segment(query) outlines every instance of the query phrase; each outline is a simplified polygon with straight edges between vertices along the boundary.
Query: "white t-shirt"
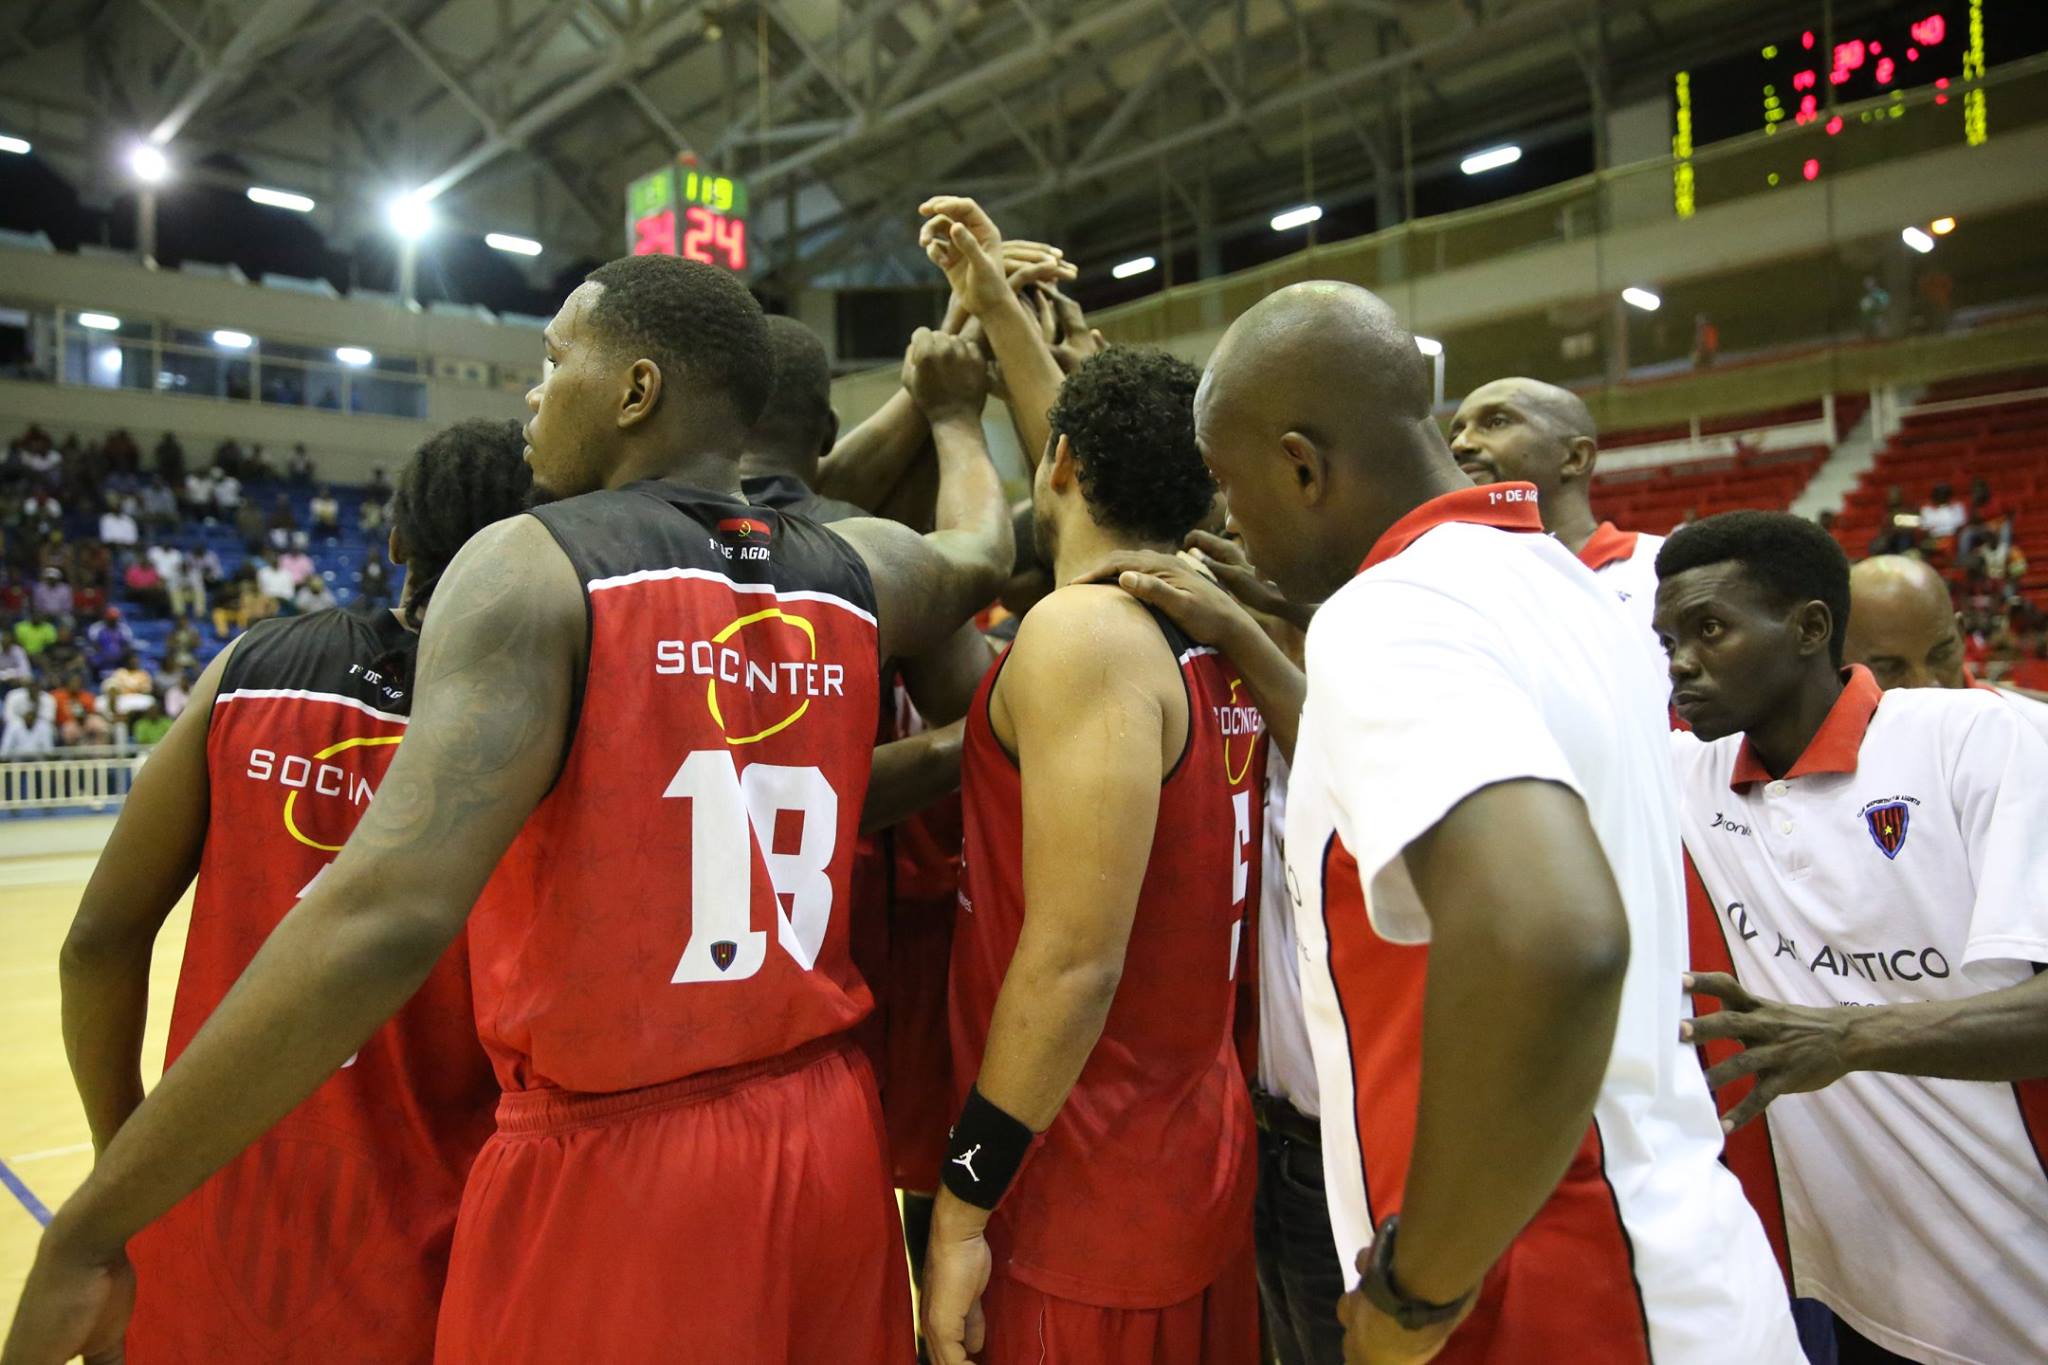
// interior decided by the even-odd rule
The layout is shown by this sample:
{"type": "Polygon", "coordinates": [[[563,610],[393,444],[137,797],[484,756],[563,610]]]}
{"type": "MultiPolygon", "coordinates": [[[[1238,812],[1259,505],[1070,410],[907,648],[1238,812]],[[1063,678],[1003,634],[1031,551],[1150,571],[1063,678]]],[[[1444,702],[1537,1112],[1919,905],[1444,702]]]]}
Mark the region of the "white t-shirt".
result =
{"type": "Polygon", "coordinates": [[[1315,1066],[1303,1010],[1300,976],[1303,964],[1286,885],[1284,836],[1286,791],[1290,769],[1277,745],[1268,748],[1259,930],[1259,1017],[1257,1082],[1260,1089],[1291,1104],[1299,1112],[1312,1118],[1320,1114],[1315,1066]]]}
{"type": "Polygon", "coordinates": [[[297,585],[293,581],[289,572],[280,566],[265,564],[257,569],[257,579],[259,590],[266,596],[287,604],[293,600],[297,585]]]}
{"type": "MultiPolygon", "coordinates": [[[[1765,998],[1818,1007],[1958,1000],[2026,982],[2048,957],[2048,747],[2005,702],[1976,690],[1913,689],[1884,692],[1860,665],[1815,739],[1782,781],[1771,779],[1738,736],[1707,744],[1684,732],[1670,736],[1682,790],[1685,840],[1719,934],[1699,926],[1746,987],[1765,998]]],[[[1777,1098],[1761,1120],[1777,1189],[1750,1192],[1782,1206],[1796,1295],[1821,1299],[1870,1340],[1910,1360],[1991,1365],[2048,1360],[2048,1079],[2012,1085],[1855,1072],[1821,1091],[1777,1098]]]]}
{"type": "Polygon", "coordinates": [[[1462,1330],[1492,1333],[1514,1359],[1557,1361],[1656,1360],[1661,1365],[1800,1365],[1802,1359],[1772,1251],[1736,1180],[1718,1161],[1722,1135],[1698,1062],[1679,1038],[1687,950],[1676,797],[1666,759],[1668,718],[1641,633],[1606,586],[1542,530],[1529,484],[1501,484],[1452,493],[1426,504],[1387,532],[1360,573],[1319,609],[1307,639],[1308,692],[1289,792],[1287,868],[1305,960],[1301,987],[1320,1080],[1326,1182],[1340,1263],[1354,1286],[1356,1257],[1405,1184],[1419,1082],[1426,948],[1431,926],[1403,862],[1403,850],[1473,792],[1504,781],[1535,778],[1567,786],[1583,798],[1626,904],[1632,946],[1615,1039],[1588,1136],[1565,1181],[1495,1267],[1480,1314],[1462,1330]]]}

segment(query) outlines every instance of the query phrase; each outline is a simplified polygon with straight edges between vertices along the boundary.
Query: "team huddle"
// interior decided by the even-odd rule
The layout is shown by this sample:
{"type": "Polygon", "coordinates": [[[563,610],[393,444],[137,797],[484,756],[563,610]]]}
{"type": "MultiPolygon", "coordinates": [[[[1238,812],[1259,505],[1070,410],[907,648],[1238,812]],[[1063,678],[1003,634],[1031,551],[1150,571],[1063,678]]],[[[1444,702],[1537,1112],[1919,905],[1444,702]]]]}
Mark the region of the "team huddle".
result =
{"type": "Polygon", "coordinates": [[[218,656],[135,784],[63,949],[64,1035],[98,1159],[42,1238],[3,1361],[258,1362],[1073,1362],[1079,1365],[1978,1362],[2048,1359],[2048,703],[1977,685],[1962,670],[1944,584],[1913,560],[1850,565],[1824,531],[1787,513],[1728,513],[1656,538],[1597,521],[1587,495],[1598,438],[1576,396],[1527,379],[1482,386],[1441,432],[1413,337],[1363,288],[1314,282],[1275,292],[1234,322],[1205,367],[1101,341],[1057,288],[1074,270],[1054,247],[1006,239],[972,199],[927,201],[921,243],[953,289],[946,323],[911,340],[900,390],[853,432],[838,432],[822,346],[717,268],[653,255],[598,268],[552,319],[528,421],[451,427],[414,454],[392,505],[402,599],[259,624],[218,656]],[[197,879],[163,1080],[145,1096],[139,1074],[151,944],[197,879]],[[1033,478],[1029,504],[1008,506],[980,424],[992,394],[1006,406],[1033,478]]]}

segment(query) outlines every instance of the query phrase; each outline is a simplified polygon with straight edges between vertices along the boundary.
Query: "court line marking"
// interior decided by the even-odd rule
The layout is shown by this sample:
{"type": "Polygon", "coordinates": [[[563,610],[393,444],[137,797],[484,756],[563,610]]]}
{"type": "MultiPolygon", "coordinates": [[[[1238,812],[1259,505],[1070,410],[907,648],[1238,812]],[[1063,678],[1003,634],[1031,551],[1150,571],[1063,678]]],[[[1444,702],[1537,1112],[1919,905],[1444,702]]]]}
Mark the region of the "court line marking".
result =
{"type": "Polygon", "coordinates": [[[51,1221],[53,1215],[28,1186],[8,1166],[4,1161],[0,1161],[0,1185],[4,1185],[40,1225],[47,1226],[51,1221]]]}
{"type": "Polygon", "coordinates": [[[92,1143],[88,1141],[68,1145],[18,1154],[11,1159],[17,1165],[33,1161],[65,1156],[86,1152],[92,1150],[92,1143]]]}

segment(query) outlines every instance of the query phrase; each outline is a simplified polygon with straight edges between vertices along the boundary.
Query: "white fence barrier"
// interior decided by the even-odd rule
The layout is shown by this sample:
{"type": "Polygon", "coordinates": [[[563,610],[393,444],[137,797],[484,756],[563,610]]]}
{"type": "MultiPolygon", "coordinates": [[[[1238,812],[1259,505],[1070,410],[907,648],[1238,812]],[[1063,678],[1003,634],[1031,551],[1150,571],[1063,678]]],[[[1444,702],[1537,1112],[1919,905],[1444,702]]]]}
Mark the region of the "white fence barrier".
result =
{"type": "Polygon", "coordinates": [[[145,749],[96,747],[67,749],[48,757],[8,759],[0,762],[0,816],[70,810],[105,811],[119,806],[132,786],[134,775],[149,755],[145,749]]]}

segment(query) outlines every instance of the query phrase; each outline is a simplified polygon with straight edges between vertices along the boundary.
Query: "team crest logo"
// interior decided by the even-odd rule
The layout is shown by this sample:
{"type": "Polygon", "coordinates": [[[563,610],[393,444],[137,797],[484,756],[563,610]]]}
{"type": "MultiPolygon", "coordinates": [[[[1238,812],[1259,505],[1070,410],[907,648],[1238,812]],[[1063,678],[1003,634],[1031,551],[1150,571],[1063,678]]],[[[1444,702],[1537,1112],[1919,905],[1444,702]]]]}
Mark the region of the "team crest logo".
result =
{"type": "Polygon", "coordinates": [[[772,528],[766,521],[751,517],[734,517],[719,520],[715,527],[719,534],[736,538],[743,541],[766,541],[771,538],[772,528]]]}
{"type": "Polygon", "coordinates": [[[721,940],[711,943],[711,956],[716,967],[722,972],[729,969],[736,957],[737,943],[731,940],[721,940]]]}
{"type": "Polygon", "coordinates": [[[1896,859],[1907,836],[1910,812],[1904,801],[1892,801],[1868,807],[1863,814],[1873,841],[1888,859],[1896,859]]]}

